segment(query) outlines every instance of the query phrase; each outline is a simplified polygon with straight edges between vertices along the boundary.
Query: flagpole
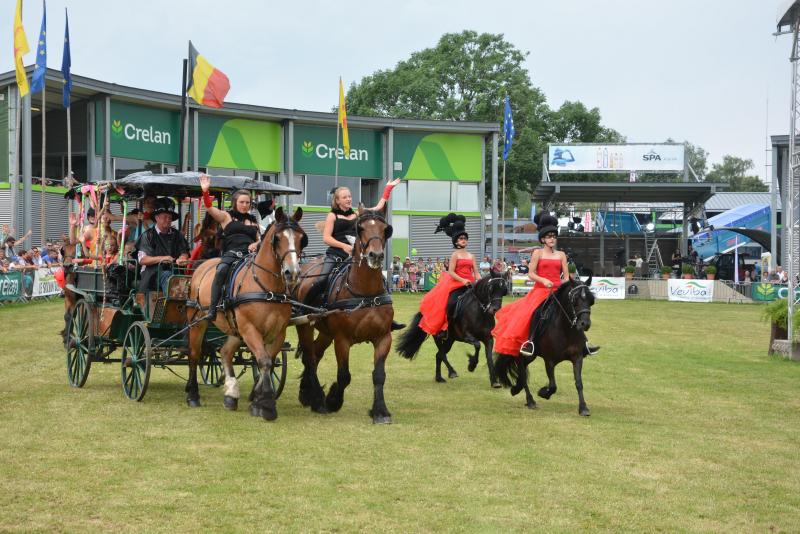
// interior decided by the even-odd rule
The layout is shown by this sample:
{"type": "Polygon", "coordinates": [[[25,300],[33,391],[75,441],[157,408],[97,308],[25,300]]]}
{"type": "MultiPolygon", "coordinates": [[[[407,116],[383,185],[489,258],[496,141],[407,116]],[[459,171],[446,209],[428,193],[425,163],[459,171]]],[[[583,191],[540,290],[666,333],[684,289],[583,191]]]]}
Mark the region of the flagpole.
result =
{"type": "MultiPolygon", "coordinates": [[[[73,187],[72,172],[72,154],[71,131],[71,106],[66,108],[67,147],[67,173],[64,185],[68,187],[73,187]]],[[[71,215],[72,211],[72,200],[68,204],[68,214],[71,215]]]]}
{"type": "Polygon", "coordinates": [[[340,106],[337,106],[337,121],[336,140],[335,163],[335,187],[338,187],[338,181],[339,159],[339,153],[338,155],[340,136],[340,122],[338,116],[340,112],[340,106]]]}
{"type": "Polygon", "coordinates": [[[180,129],[178,163],[178,172],[184,172],[185,161],[184,154],[186,145],[185,138],[187,131],[186,123],[188,116],[187,107],[188,101],[186,92],[187,82],[188,59],[183,59],[182,65],[183,69],[182,76],[181,99],[180,129]]]}
{"type": "Polygon", "coordinates": [[[20,171],[20,153],[21,137],[20,133],[21,125],[21,99],[19,86],[17,84],[15,94],[16,107],[15,118],[15,156],[13,164],[14,172],[11,178],[11,204],[12,208],[11,221],[11,225],[15,232],[19,235],[18,230],[20,227],[18,214],[20,171]]]}
{"type": "Polygon", "coordinates": [[[506,161],[504,158],[503,163],[502,186],[502,211],[500,216],[501,226],[501,233],[503,237],[501,244],[501,258],[504,263],[505,261],[505,252],[506,248],[505,239],[505,225],[504,221],[505,213],[506,185],[506,161]]]}
{"type": "Polygon", "coordinates": [[[40,207],[40,221],[41,241],[40,245],[43,247],[46,242],[45,202],[46,198],[45,187],[46,181],[45,177],[46,173],[46,122],[45,118],[46,114],[46,71],[45,69],[42,91],[42,108],[41,112],[42,130],[41,165],[41,184],[40,207]]]}

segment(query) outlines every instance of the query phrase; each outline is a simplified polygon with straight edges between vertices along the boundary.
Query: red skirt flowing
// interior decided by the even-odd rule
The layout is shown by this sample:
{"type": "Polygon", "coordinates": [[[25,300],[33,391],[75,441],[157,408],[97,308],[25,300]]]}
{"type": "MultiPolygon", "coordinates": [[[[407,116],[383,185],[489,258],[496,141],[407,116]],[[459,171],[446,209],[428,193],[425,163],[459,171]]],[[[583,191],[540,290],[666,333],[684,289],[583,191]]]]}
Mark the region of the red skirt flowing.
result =
{"type": "Polygon", "coordinates": [[[501,308],[496,315],[496,325],[492,332],[493,337],[495,338],[494,351],[500,354],[518,356],[521,345],[529,338],[530,325],[534,312],[550,294],[551,290],[537,283],[528,293],[525,297],[501,308]]]}
{"type": "Polygon", "coordinates": [[[432,290],[427,293],[420,303],[420,311],[422,318],[419,324],[420,328],[430,335],[435,335],[448,328],[446,312],[447,304],[451,292],[456,289],[464,285],[445,272],[441,272],[437,283],[432,290]]]}

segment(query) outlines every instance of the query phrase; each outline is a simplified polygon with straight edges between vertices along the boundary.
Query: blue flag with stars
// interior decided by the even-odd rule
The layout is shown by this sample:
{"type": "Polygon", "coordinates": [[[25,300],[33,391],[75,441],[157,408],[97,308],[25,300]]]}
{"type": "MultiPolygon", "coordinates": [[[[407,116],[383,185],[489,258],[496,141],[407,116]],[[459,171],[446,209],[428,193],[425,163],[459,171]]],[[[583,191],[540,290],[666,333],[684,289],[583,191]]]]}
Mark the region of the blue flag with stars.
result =
{"type": "Polygon", "coordinates": [[[36,93],[44,90],[45,82],[47,56],[46,49],[46,4],[43,0],[43,14],[36,56],[36,61],[30,88],[32,93],[36,93]]]}
{"type": "Polygon", "coordinates": [[[504,110],[504,124],[503,128],[504,134],[504,139],[503,160],[507,160],[511,149],[515,133],[509,97],[506,95],[504,110]]]}
{"type": "Polygon", "coordinates": [[[70,107],[70,99],[72,84],[70,69],[71,67],[70,41],[69,37],[68,16],[67,11],[65,7],[65,32],[63,54],[62,60],[63,88],[63,107],[68,108],[70,107]]]}

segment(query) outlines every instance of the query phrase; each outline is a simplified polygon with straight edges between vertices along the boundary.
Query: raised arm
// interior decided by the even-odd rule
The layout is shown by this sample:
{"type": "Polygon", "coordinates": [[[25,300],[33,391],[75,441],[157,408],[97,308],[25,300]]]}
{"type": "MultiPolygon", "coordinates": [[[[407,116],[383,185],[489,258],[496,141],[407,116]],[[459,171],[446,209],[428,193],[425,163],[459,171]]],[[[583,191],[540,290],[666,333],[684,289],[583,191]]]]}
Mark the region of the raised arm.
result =
{"type": "Polygon", "coordinates": [[[210,187],[210,177],[206,174],[201,174],[199,178],[200,183],[203,193],[203,201],[207,211],[212,218],[224,228],[232,220],[228,213],[213,206],[213,202],[208,192],[210,187]]]}
{"type": "Polygon", "coordinates": [[[393,189],[395,187],[401,182],[401,178],[397,178],[387,183],[385,187],[383,192],[382,197],[376,205],[376,206],[368,209],[375,211],[378,211],[383,209],[390,196],[393,189]]]}

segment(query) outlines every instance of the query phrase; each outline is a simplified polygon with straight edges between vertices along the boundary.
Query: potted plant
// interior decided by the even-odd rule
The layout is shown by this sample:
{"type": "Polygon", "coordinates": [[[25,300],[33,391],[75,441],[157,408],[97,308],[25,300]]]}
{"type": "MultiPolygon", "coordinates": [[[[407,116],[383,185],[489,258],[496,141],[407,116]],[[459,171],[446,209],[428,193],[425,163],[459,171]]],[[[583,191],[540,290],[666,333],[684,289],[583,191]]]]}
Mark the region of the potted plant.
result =
{"type": "Polygon", "coordinates": [[[717,272],[717,268],[712,265],[708,265],[705,269],[706,276],[708,280],[714,280],[717,272]]]}
{"type": "MultiPolygon", "coordinates": [[[[769,345],[768,354],[773,355],[773,345],[775,340],[786,340],[788,336],[787,326],[788,312],[786,300],[779,299],[765,306],[763,314],[763,318],[771,324],[771,335],[769,345]]],[[[800,328],[800,314],[793,314],[793,325],[795,330],[800,328]]]]}
{"type": "Polygon", "coordinates": [[[568,270],[570,277],[570,278],[575,279],[577,276],[577,269],[575,264],[570,262],[569,264],[568,262],[568,270]]]}
{"type": "Polygon", "coordinates": [[[667,265],[663,265],[660,270],[663,279],[665,279],[665,280],[670,278],[673,270],[671,266],[667,265]]]}
{"type": "Polygon", "coordinates": [[[624,268],[624,272],[626,280],[627,279],[632,279],[634,275],[635,271],[635,267],[631,265],[626,265],[624,268]]]}
{"type": "Polygon", "coordinates": [[[692,265],[687,264],[683,264],[681,268],[682,276],[683,279],[693,279],[694,277],[694,269],[692,265]]]}

